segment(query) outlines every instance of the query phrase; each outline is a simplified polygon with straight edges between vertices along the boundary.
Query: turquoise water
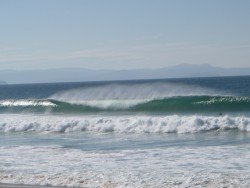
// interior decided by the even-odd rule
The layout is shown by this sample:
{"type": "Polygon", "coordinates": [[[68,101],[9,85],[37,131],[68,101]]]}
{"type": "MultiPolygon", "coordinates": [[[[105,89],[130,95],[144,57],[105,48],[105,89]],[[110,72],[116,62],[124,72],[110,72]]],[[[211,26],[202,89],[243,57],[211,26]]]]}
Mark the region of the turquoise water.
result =
{"type": "Polygon", "coordinates": [[[222,78],[203,78],[109,82],[40,84],[18,85],[4,85],[0,87],[0,182],[7,183],[50,185],[88,187],[249,187],[250,183],[250,133],[250,77],[226,77],[222,78]]]}

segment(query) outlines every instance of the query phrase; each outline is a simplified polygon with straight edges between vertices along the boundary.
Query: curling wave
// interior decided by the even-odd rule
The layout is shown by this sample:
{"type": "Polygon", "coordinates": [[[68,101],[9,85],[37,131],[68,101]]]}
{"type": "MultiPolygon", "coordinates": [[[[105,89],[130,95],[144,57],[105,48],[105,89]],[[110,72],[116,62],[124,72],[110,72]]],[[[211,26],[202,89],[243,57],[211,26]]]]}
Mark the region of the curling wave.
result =
{"type": "Polygon", "coordinates": [[[60,101],[51,99],[39,100],[6,100],[0,101],[0,112],[11,112],[15,113],[24,112],[43,112],[68,113],[77,113],[106,112],[120,112],[124,111],[133,112],[164,112],[168,113],[203,112],[235,112],[242,111],[246,112],[250,111],[250,97],[222,96],[180,96],[178,97],[174,97],[159,99],[144,99],[146,100],[138,99],[131,100],[133,99],[124,100],[120,99],[115,100],[96,100],[74,101],[60,101]]]}

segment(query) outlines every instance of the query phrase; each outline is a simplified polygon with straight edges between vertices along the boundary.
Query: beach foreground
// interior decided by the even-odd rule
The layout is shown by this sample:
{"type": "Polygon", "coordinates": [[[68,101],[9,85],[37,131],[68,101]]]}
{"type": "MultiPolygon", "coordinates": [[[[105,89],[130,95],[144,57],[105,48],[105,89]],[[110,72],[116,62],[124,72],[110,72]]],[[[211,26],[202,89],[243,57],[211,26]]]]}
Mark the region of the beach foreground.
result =
{"type": "Polygon", "coordinates": [[[62,188],[64,187],[52,186],[46,186],[32,185],[25,185],[21,184],[23,185],[19,184],[4,184],[0,183],[0,188],[62,188]]]}

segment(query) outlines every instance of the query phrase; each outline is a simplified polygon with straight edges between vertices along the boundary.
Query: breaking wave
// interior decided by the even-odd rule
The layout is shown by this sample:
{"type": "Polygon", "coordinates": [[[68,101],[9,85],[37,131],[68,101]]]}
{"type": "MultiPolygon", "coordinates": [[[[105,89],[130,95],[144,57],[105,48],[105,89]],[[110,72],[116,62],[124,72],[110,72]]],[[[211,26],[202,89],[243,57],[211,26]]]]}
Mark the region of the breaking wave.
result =
{"type": "Polygon", "coordinates": [[[179,97],[174,97],[159,99],[127,99],[99,100],[70,101],[60,101],[51,99],[39,100],[4,100],[0,101],[0,112],[15,112],[17,113],[22,112],[44,112],[67,113],[80,113],[103,112],[115,112],[119,111],[144,112],[165,112],[169,113],[174,112],[174,113],[183,112],[225,112],[250,111],[250,97],[222,96],[177,96],[179,97]]]}
{"type": "Polygon", "coordinates": [[[29,132],[48,133],[83,132],[106,133],[188,133],[205,132],[215,130],[229,130],[250,131],[250,118],[246,116],[229,116],[231,115],[220,116],[185,115],[187,116],[179,115],[157,116],[102,116],[94,116],[90,115],[84,116],[66,116],[44,115],[26,115],[2,114],[0,116],[1,120],[0,125],[0,132],[4,133],[17,132],[29,132]]]}

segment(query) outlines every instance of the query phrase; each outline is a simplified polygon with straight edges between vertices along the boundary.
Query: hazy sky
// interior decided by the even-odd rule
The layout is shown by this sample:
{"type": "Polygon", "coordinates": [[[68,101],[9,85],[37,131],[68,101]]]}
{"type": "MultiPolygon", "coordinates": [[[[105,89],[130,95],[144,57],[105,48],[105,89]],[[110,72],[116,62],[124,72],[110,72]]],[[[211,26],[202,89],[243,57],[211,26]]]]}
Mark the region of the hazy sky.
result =
{"type": "Polygon", "coordinates": [[[71,67],[78,67],[96,69],[122,69],[145,68],[156,68],[170,66],[183,63],[191,63],[195,64],[204,63],[226,67],[236,67],[250,66],[250,0],[0,0],[0,69],[35,69],[71,67]]]}

